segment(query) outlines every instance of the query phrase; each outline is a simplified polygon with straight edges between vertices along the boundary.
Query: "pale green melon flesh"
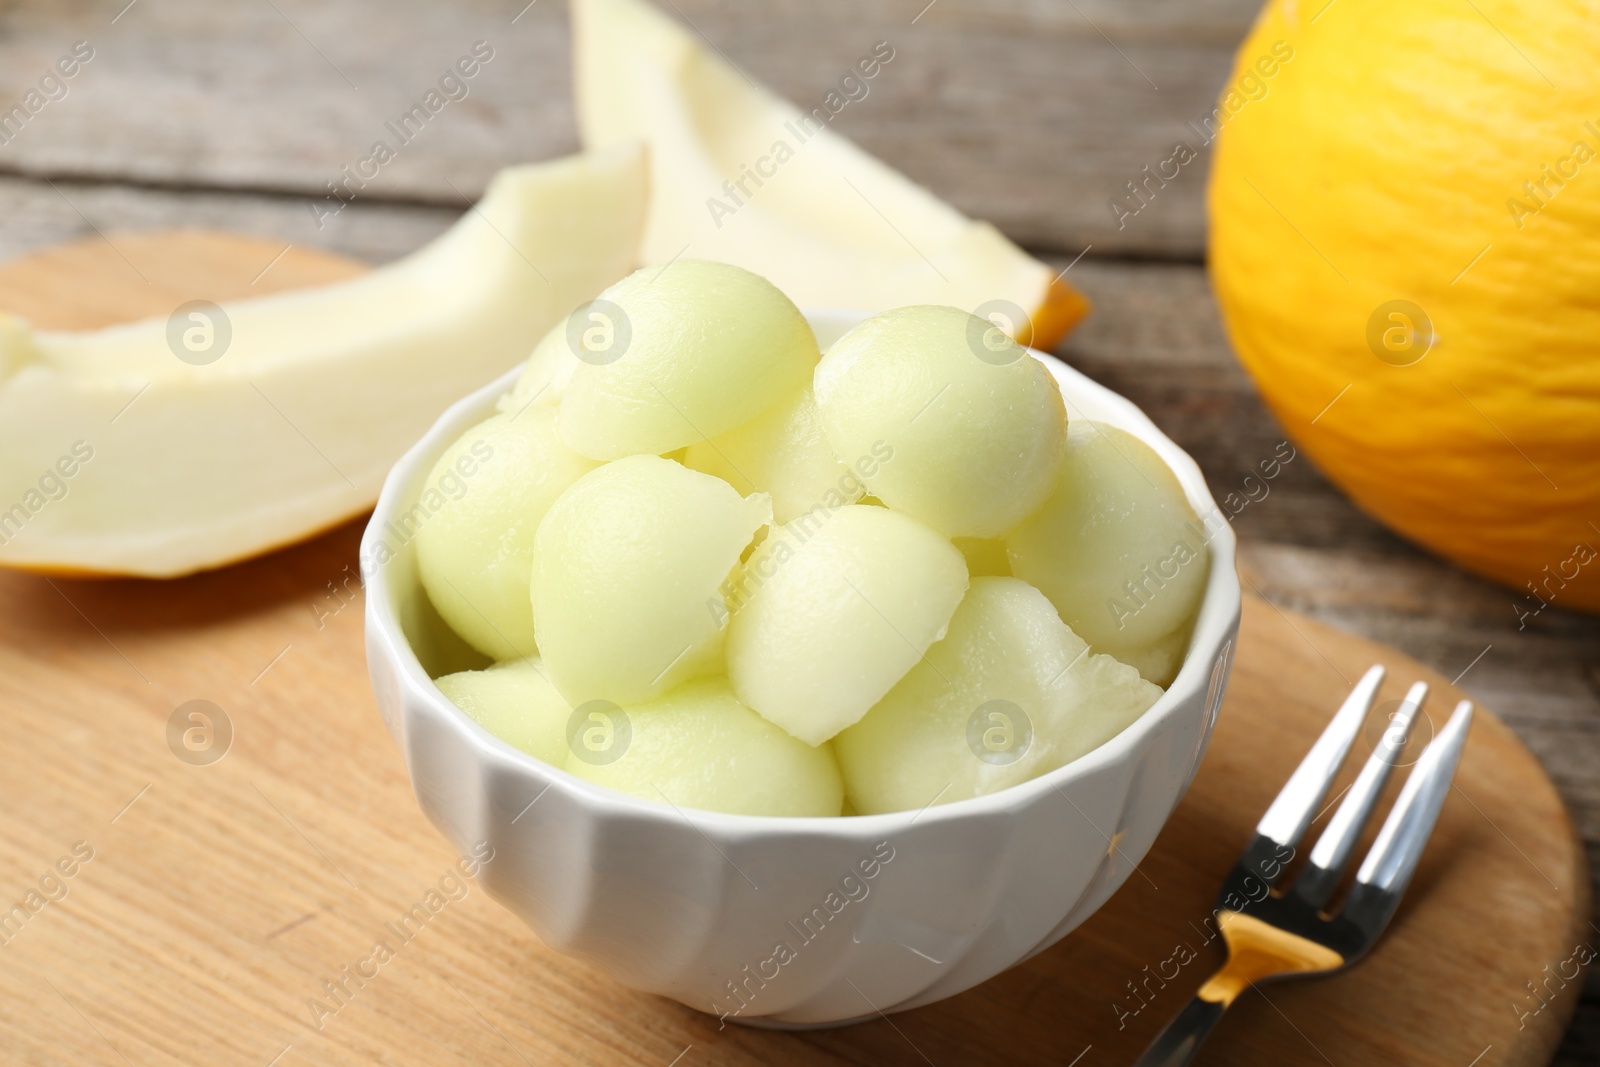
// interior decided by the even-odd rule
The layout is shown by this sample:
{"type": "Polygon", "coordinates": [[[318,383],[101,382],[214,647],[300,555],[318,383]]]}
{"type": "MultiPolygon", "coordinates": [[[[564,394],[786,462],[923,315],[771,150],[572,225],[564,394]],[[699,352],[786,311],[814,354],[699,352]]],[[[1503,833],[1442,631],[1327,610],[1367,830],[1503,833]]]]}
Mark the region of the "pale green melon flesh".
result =
{"type": "Polygon", "coordinates": [[[735,691],[746,704],[808,744],[820,744],[864,715],[942,634],[967,585],[967,571],[960,552],[932,530],[897,512],[867,505],[849,505],[830,512],[812,513],[773,531],[733,578],[725,599],[734,609],[726,646],[727,670],[735,691]]]}
{"type": "Polygon", "coordinates": [[[864,480],[872,495],[949,536],[1000,537],[1039,507],[1051,490],[1065,441],[1066,415],[1059,387],[1046,368],[984,320],[952,307],[912,306],[885,312],[860,323],[832,346],[817,368],[814,387],[825,433],[834,453],[842,458],[863,456],[885,446],[893,455],[864,480]]]}
{"type": "Polygon", "coordinates": [[[1056,607],[1063,621],[1097,650],[1128,660],[1138,658],[1159,671],[1165,658],[1153,651],[1191,623],[1204,592],[1210,562],[1205,535],[1174,474],[1149,446],[1124,430],[1083,420],[1073,424],[1053,492],[1038,512],[1011,532],[1005,540],[1013,574],[1038,587],[1056,607]]]}
{"type": "Polygon", "coordinates": [[[434,684],[471,719],[502,740],[543,761],[559,767],[567,756],[566,730],[571,708],[550,683],[537,659],[508,660],[484,670],[465,671],[437,678],[434,684]]]}
{"type": "Polygon", "coordinates": [[[497,410],[515,414],[532,405],[558,407],[567,385],[579,363],[568,346],[566,318],[555,324],[535,346],[511,391],[501,396],[497,402],[497,410]]]}
{"type": "Polygon", "coordinates": [[[563,696],[575,705],[598,698],[624,705],[652,699],[691,678],[720,671],[721,644],[728,614],[719,589],[758,529],[771,520],[770,503],[764,495],[743,498],[725,482],[657,456],[637,455],[606,464],[579,479],[556,500],[537,530],[530,586],[536,637],[549,674],[563,696]]]}
{"type": "Polygon", "coordinates": [[[1100,746],[1144,713],[1161,696],[1162,689],[1140,678],[1136,670],[1105,655],[1095,655],[1060,619],[1042,593],[1017,578],[976,577],[951,621],[948,633],[865,717],[833,739],[852,806],[863,815],[910,809],[988,794],[1056,769],[1100,746]]]}
{"type": "Polygon", "coordinates": [[[742,493],[765,492],[772,496],[775,521],[783,523],[819,508],[833,508],[858,500],[865,490],[860,476],[871,473],[892,455],[886,443],[880,442],[874,453],[852,458],[852,467],[836,458],[824,435],[812,391],[807,387],[759,418],[709,440],[690,445],[683,460],[686,466],[723,478],[742,493]]]}
{"type": "Polygon", "coordinates": [[[794,738],[738,702],[725,678],[713,678],[690,682],[649,703],[622,708],[623,727],[614,709],[600,709],[593,724],[620,753],[569,750],[564,767],[571,773],[592,782],[658,803],[668,802],[679,807],[758,816],[839,816],[844,792],[835,758],[829,746],[813,747],[794,738]]]}
{"type": "Polygon", "coordinates": [[[536,650],[529,590],[535,530],[557,496],[597,464],[565,447],[555,432],[552,408],[529,407],[494,416],[467,431],[441,455],[425,484],[419,503],[426,511],[415,533],[419,575],[431,601],[449,625],[476,649],[497,660],[531,656],[536,650]]]}
{"type": "Polygon", "coordinates": [[[562,390],[559,425],[562,438],[575,450],[602,461],[640,453],[661,454],[720,435],[776,406],[808,383],[820,353],[809,325],[793,303],[765,279],[728,264],[682,259],[666,267],[642,269],[605,290],[593,304],[578,312],[578,321],[567,337],[576,364],[562,390]]]}

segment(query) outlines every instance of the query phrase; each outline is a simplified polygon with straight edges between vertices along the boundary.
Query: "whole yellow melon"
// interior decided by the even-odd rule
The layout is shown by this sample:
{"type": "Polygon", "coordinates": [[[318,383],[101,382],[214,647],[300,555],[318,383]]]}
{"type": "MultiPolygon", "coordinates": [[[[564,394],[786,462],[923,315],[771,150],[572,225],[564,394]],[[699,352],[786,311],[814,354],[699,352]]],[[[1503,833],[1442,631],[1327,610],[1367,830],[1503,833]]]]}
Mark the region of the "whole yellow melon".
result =
{"type": "Polygon", "coordinates": [[[1516,590],[1510,607],[1524,623],[1546,604],[1600,610],[1600,8],[1593,3],[1529,4],[1505,0],[1274,0],[1246,39],[1210,126],[1219,128],[1209,195],[1212,279],[1234,347],[1286,429],[1324,472],[1366,510],[1405,536],[1516,590]]]}

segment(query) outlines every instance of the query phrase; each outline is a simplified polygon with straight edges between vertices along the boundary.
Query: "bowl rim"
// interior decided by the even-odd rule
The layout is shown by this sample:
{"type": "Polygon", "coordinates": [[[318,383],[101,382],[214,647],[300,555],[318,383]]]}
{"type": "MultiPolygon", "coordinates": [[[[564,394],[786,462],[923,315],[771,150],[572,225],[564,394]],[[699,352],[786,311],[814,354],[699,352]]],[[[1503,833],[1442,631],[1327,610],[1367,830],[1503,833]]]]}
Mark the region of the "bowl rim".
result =
{"type": "MultiPolygon", "coordinates": [[[[1071,419],[1088,417],[1075,409],[1073,393],[1115,413],[1117,425],[1153,448],[1172,470],[1208,536],[1210,569],[1187,652],[1176,676],[1152,707],[1107,742],[1065,765],[996,792],[937,805],[937,795],[923,809],[854,816],[756,816],[682,807],[640,798],[589,782],[527,753],[490,733],[444,696],[424,670],[402,628],[383,563],[368,570],[377,542],[407,488],[426,477],[441,451],[469,427],[495,414],[495,402],[514,385],[523,368],[521,364],[452,404],[392,467],[362,536],[360,556],[366,600],[364,622],[369,638],[380,638],[399,669],[399,682],[424,700],[468,742],[476,757],[510,762],[547,780],[543,791],[558,787],[588,808],[609,815],[664,822],[688,822],[696,829],[734,844],[783,834],[821,838],[887,838],[920,822],[930,827],[949,821],[1014,814],[1072,782],[1133,759],[1196,695],[1205,701],[1217,663],[1235,632],[1243,600],[1236,569],[1237,540],[1230,520],[1212,496],[1198,464],[1128,399],[1092,380],[1054,356],[1029,348],[1026,353],[1043,364],[1058,382],[1071,419]],[[1214,530],[1205,520],[1213,514],[1224,518],[1214,530]]],[[[802,309],[809,324],[844,330],[872,314],[847,308],[802,309]]],[[[1210,729],[1207,723],[1196,762],[1209,744],[1210,729]]],[[[1232,663],[1222,664],[1225,677],[1232,663]]]]}

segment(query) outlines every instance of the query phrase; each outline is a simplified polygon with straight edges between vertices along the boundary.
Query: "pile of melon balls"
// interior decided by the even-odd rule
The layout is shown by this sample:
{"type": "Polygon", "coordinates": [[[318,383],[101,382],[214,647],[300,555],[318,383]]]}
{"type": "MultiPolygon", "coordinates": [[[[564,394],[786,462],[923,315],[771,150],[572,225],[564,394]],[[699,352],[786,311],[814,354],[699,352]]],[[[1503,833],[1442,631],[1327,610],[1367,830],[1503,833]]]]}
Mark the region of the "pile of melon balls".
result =
{"type": "Polygon", "coordinates": [[[996,792],[1069,763],[1115,736],[1154,704],[1181,664],[1207,575],[1206,545],[1177,479],[1149,447],[1126,431],[1068,416],[1058,385],[1045,366],[989,322],[953,307],[909,306],[867,318],[823,353],[802,312],[767,280],[729,264],[687,260],[634,272],[549,332],[496,412],[445,449],[429,479],[433,485],[469,454],[480,459],[464,493],[431,516],[415,537],[420,580],[441,619],[493,665],[436,678],[440,691],[489,732],[538,759],[603,787],[681,808],[770,816],[841,816],[913,810],[996,792]]]}

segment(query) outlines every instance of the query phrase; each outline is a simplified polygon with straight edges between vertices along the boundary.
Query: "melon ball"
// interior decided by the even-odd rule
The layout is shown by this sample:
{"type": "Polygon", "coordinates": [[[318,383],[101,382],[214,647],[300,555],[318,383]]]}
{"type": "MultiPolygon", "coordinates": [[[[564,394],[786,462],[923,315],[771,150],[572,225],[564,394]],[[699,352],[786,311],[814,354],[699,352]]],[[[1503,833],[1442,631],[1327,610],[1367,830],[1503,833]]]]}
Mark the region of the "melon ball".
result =
{"type": "Polygon", "coordinates": [[[1064,622],[1098,651],[1125,658],[1175,634],[1191,622],[1203,594],[1210,561],[1204,533],[1175,475],[1149,446],[1126,431],[1081,419],[1073,424],[1053,492],[1044,506],[1005,539],[1013,574],[1038,587],[1055,606],[1064,622]]]}
{"type": "Polygon", "coordinates": [[[1053,606],[1037,589],[1014,577],[976,577],[951,621],[948,633],[865,717],[833,739],[850,802],[861,815],[906,810],[993,793],[1067,764],[1114,737],[1153,705],[1163,691],[1111,656],[1096,654],[1060,620],[1053,606]]]}
{"type": "Polygon", "coordinates": [[[735,692],[743,702],[805,743],[819,745],[864,715],[943,634],[968,582],[962,554],[941,536],[911,518],[888,509],[850,504],[837,510],[811,513],[774,529],[734,577],[725,597],[734,610],[726,641],[727,672],[735,692]]]}
{"type": "Polygon", "coordinates": [[[815,371],[814,387],[826,436],[835,454],[848,462],[886,448],[893,455],[864,479],[871,494],[950,537],[1000,537],[1037,508],[1051,491],[1066,435],[1066,414],[1059,388],[1047,369],[989,323],[954,307],[912,306],[881,313],[859,324],[832,346],[815,371]]]}
{"type": "Polygon", "coordinates": [[[829,746],[813,747],[795,739],[739,702],[724,677],[692,681],[653,701],[620,709],[599,707],[591,711],[594,726],[609,742],[592,750],[580,744],[571,745],[564,767],[579,778],[657,803],[668,802],[679,807],[760,816],[839,816],[844,792],[837,764],[829,746]]]}
{"type": "Polygon", "coordinates": [[[566,732],[571,708],[551,684],[536,658],[505,661],[484,670],[470,670],[440,677],[434,681],[440,691],[475,722],[500,739],[545,762],[561,768],[567,757],[566,732]]]}
{"type": "Polygon", "coordinates": [[[754,420],[711,439],[691,445],[684,456],[685,466],[721,477],[743,493],[766,492],[772,497],[775,521],[782,523],[819,508],[832,509],[857,500],[865,493],[860,475],[871,472],[887,458],[886,449],[857,460],[858,473],[839,461],[826,441],[812,391],[808,386],[772,410],[754,420]]]}
{"type": "Polygon", "coordinates": [[[511,391],[501,396],[497,402],[497,409],[515,415],[531,405],[558,406],[569,381],[580,362],[567,343],[567,319],[556,324],[536,345],[511,391]]]}
{"type": "Polygon", "coordinates": [[[721,640],[728,615],[720,589],[758,529],[771,521],[770,502],[763,494],[744,498],[726,482],[660,457],[640,455],[605,464],[574,482],[552,505],[535,537],[530,589],[537,639],[548,673],[559,691],[574,705],[600,698],[623,705],[650,700],[692,677],[720,671],[721,640]]]}
{"type": "Polygon", "coordinates": [[[820,355],[811,329],[795,305],[768,281],[741,268],[718,262],[681,260],[664,267],[646,267],[614,285],[568,319],[568,340],[580,358],[561,399],[559,429],[568,446],[595,459],[610,460],[633,454],[661,454],[722,434],[776,406],[809,382],[820,355]]]}
{"type": "MultiPolygon", "coordinates": [[[[470,645],[495,660],[530,656],[535,652],[534,624],[528,591],[535,533],[548,508],[565,489],[597,464],[565,447],[555,432],[555,410],[542,407],[495,415],[467,431],[444,451],[434,466],[417,505],[415,539],[420,580],[441,617],[470,645]]],[[[412,516],[407,513],[394,521],[404,526],[412,516]]]]}

